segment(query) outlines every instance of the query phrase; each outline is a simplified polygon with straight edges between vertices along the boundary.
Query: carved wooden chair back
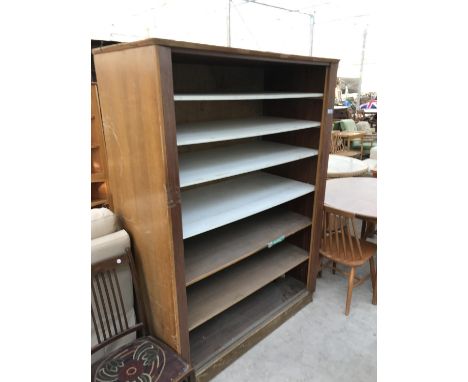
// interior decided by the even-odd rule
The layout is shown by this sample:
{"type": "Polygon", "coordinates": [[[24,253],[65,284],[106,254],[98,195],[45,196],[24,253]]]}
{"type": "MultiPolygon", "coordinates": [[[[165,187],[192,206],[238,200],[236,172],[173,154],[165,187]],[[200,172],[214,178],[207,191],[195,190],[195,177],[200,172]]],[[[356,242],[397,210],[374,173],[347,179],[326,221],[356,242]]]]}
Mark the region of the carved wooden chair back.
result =
{"type": "Polygon", "coordinates": [[[91,283],[92,296],[91,313],[92,321],[98,343],[90,349],[92,354],[107,345],[133,332],[140,331],[145,335],[147,330],[141,308],[141,303],[139,291],[139,286],[132,256],[130,249],[127,249],[124,254],[96,263],[92,265],[91,274],[92,278],[91,283]],[[139,317],[142,321],[130,326],[128,322],[124,306],[122,291],[122,287],[119,282],[118,271],[129,267],[136,299],[136,305],[139,310],[139,317]]]}
{"type": "Polygon", "coordinates": [[[354,224],[355,215],[350,213],[324,206],[323,211],[323,218],[321,242],[321,253],[327,257],[337,259],[344,263],[353,263],[363,259],[363,254],[360,241],[354,224]]]}

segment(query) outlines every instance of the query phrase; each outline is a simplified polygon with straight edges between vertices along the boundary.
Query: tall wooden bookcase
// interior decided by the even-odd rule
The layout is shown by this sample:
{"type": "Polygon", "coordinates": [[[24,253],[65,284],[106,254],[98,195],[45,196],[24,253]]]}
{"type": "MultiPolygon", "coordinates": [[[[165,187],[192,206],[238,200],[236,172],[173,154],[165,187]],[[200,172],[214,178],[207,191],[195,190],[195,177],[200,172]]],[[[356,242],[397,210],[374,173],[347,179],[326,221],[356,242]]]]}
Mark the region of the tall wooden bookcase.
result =
{"type": "Polygon", "coordinates": [[[108,183],[107,161],[105,144],[99,100],[97,84],[92,82],[91,85],[91,208],[106,206],[112,208],[112,203],[108,183]]]}
{"type": "Polygon", "coordinates": [[[131,236],[138,267],[143,276],[146,307],[153,333],[168,343],[195,367],[199,380],[207,380],[310,301],[315,288],[322,206],[324,194],[338,60],[252,51],[157,39],[96,48],[93,52],[100,95],[114,208],[131,236]]]}

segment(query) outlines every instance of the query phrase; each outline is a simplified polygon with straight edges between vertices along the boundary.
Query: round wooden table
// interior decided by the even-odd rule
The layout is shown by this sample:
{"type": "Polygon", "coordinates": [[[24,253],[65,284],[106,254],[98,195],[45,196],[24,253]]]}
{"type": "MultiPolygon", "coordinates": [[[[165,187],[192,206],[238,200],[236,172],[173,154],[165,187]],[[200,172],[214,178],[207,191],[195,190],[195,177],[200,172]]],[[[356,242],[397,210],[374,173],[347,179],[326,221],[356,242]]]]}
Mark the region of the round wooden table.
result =
{"type": "Polygon", "coordinates": [[[324,203],[328,206],[334,208],[347,212],[354,213],[358,218],[373,222],[377,222],[377,179],[368,177],[347,177],[327,180],[326,185],[325,199],[324,203]]]}
{"type": "Polygon", "coordinates": [[[368,172],[368,167],[367,163],[357,159],[350,157],[343,156],[330,154],[329,157],[327,174],[329,178],[350,177],[363,175],[368,172]]]}

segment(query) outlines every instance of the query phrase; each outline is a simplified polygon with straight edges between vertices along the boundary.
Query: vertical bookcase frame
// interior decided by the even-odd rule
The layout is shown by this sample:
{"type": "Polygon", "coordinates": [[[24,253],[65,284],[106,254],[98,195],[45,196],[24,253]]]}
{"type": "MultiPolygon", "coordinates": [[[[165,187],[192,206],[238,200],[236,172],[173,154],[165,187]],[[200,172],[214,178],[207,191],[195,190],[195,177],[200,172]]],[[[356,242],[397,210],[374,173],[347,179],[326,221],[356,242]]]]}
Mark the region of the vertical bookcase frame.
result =
{"type": "MultiPolygon", "coordinates": [[[[209,379],[310,301],[315,288],[321,218],[320,210],[323,205],[337,66],[338,60],[259,52],[158,39],[140,41],[95,49],[94,56],[107,148],[110,187],[113,191],[114,210],[131,236],[138,268],[143,277],[146,310],[153,332],[194,365],[199,380],[209,379]],[[278,184],[278,193],[269,198],[262,189],[255,191],[270,203],[265,211],[260,209],[231,217],[223,209],[206,232],[197,225],[192,236],[186,236],[189,229],[187,205],[199,209],[192,214],[204,214],[200,206],[204,192],[213,192],[212,203],[217,203],[216,194],[232,193],[232,204],[238,196],[233,190],[254,190],[257,177],[264,180],[265,187],[278,184]],[[181,158],[188,156],[227,172],[226,179],[206,176],[207,182],[180,188],[180,173],[191,170],[181,158]],[[179,145],[178,131],[195,131],[198,138],[206,122],[221,126],[231,135],[227,142],[218,141],[202,144],[179,145]],[[220,248],[214,260],[227,253],[230,261],[213,268],[208,260],[194,280],[186,284],[186,257],[198,249],[201,254],[220,248]],[[222,150],[243,151],[247,143],[254,149],[259,146],[258,159],[249,162],[239,154],[232,163],[209,157],[222,150]],[[242,242],[247,233],[235,240],[235,234],[248,224],[255,228],[258,221],[264,223],[251,236],[265,239],[262,243],[242,242]],[[281,128],[269,131],[270,125],[258,136],[248,135],[266,118],[272,118],[281,128]],[[246,252],[235,259],[223,245],[224,237],[246,252]],[[286,234],[275,237],[282,229],[280,224],[270,228],[267,216],[290,225],[286,234]],[[267,165],[276,147],[285,154],[281,164],[267,165]],[[287,130],[288,120],[297,124],[311,122],[308,128],[287,130]],[[238,319],[246,312],[252,312],[251,321],[238,319]],[[302,147],[301,158],[290,155],[302,147]],[[234,292],[237,276],[240,293],[234,292]],[[227,340],[220,332],[232,334],[227,340]],[[243,170],[235,166],[242,161],[243,170]],[[234,127],[228,132],[228,123],[234,127]]],[[[187,264],[197,264],[191,257],[187,264]]]]}

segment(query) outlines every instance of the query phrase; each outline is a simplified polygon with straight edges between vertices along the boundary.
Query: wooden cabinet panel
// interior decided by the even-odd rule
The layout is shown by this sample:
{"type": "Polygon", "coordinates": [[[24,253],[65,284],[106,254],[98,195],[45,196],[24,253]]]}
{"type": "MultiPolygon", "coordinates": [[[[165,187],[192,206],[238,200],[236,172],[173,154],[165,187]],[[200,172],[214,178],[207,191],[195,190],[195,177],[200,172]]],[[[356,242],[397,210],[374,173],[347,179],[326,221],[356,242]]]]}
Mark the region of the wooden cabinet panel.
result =
{"type": "MultiPolygon", "coordinates": [[[[148,40],[99,48],[93,51],[100,97],[109,168],[109,185],[113,193],[114,209],[131,236],[139,271],[143,275],[146,311],[154,334],[166,342],[188,360],[194,360],[199,380],[207,380],[309,301],[315,286],[321,218],[320,212],[323,205],[337,65],[337,60],[234,49],[159,39],[148,40]],[[258,305],[263,307],[244,323],[241,318],[246,310],[258,305]],[[222,326],[233,331],[233,337],[221,334],[222,326]]],[[[94,187],[98,188],[101,171],[95,166],[94,187]]]]}

